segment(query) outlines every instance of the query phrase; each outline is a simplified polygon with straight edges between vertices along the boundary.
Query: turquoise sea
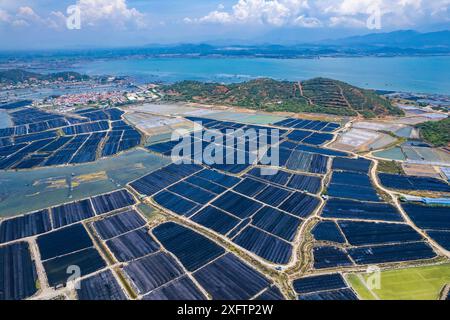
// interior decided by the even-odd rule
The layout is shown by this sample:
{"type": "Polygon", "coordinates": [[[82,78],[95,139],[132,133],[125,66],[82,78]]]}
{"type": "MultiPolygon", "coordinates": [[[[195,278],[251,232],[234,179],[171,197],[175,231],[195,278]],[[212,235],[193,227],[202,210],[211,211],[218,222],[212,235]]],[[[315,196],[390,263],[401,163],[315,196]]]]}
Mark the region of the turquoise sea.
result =
{"type": "Polygon", "coordinates": [[[108,59],[85,62],[76,66],[76,70],[89,74],[128,75],[145,82],[158,81],[173,82],[183,80],[191,80],[229,82],[238,82],[260,77],[269,77],[281,80],[301,80],[316,77],[327,77],[348,82],[361,87],[374,89],[424,93],[450,94],[450,57],[360,57],[356,58],[287,59],[245,58],[134,58],[112,60],[108,59]]]}

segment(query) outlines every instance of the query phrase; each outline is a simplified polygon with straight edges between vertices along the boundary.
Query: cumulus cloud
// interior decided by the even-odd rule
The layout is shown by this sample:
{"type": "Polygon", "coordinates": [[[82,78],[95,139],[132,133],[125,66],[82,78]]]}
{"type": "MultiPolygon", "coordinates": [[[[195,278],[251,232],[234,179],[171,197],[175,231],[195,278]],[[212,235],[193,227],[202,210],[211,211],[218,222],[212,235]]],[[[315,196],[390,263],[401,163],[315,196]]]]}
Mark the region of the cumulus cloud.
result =
{"type": "Polygon", "coordinates": [[[224,11],[220,11],[224,8],[213,11],[203,17],[197,18],[189,18],[188,22],[207,23],[220,23],[224,24],[239,23],[245,23],[266,24],[276,26],[281,26],[295,20],[303,10],[308,7],[308,0],[239,0],[232,8],[230,12],[224,11]]]}
{"type": "Polygon", "coordinates": [[[22,19],[16,19],[14,20],[13,20],[11,24],[12,26],[20,28],[21,27],[25,27],[29,26],[29,23],[26,21],[22,19]]]}
{"type": "Polygon", "coordinates": [[[0,9],[0,23],[5,23],[10,22],[11,18],[11,16],[4,10],[0,9]]]}
{"type": "Polygon", "coordinates": [[[82,22],[90,26],[101,25],[99,24],[108,23],[122,28],[131,25],[142,27],[146,26],[145,19],[145,15],[134,8],[129,8],[125,0],[78,0],[77,5],[80,9],[82,22]]]}
{"type": "MultiPolygon", "coordinates": [[[[225,12],[221,12],[216,10],[211,12],[207,15],[199,19],[198,18],[198,22],[203,23],[215,23],[224,24],[231,23],[233,18],[229,13],[225,12]]],[[[191,22],[193,22],[192,19],[191,22]]]]}
{"type": "Polygon", "coordinates": [[[41,19],[39,15],[37,15],[31,7],[21,7],[18,9],[17,16],[18,17],[19,17],[30,20],[41,21],[41,19]]]}
{"type": "MultiPolygon", "coordinates": [[[[75,4],[79,7],[82,26],[87,27],[108,26],[121,29],[132,27],[143,28],[147,25],[145,15],[134,8],[128,7],[126,0],[77,0],[75,4]]],[[[14,12],[9,12],[0,9],[0,23],[7,23],[14,27],[37,26],[43,26],[56,29],[65,27],[67,12],[56,11],[52,11],[48,14],[44,16],[40,16],[30,6],[24,6],[19,8],[14,12]]]]}
{"type": "Polygon", "coordinates": [[[331,27],[340,27],[338,26],[344,27],[359,28],[363,28],[367,26],[367,22],[359,19],[350,17],[342,16],[338,17],[334,16],[330,18],[328,24],[331,27]]]}
{"type": "Polygon", "coordinates": [[[306,28],[315,28],[323,26],[322,22],[318,19],[317,18],[305,17],[303,14],[295,19],[293,23],[294,25],[306,28]]]}
{"type": "Polygon", "coordinates": [[[325,26],[332,27],[341,26],[355,28],[365,28],[368,17],[375,12],[379,12],[383,18],[385,26],[394,27],[411,26],[434,19],[438,22],[449,22],[449,14],[450,0],[435,0],[431,1],[419,0],[301,0],[239,0],[228,11],[221,7],[201,17],[187,17],[184,21],[188,23],[250,24],[262,24],[274,26],[296,26],[314,28],[325,26]]]}
{"type": "Polygon", "coordinates": [[[0,23],[6,24],[15,27],[23,27],[28,26],[33,23],[41,24],[46,23],[40,16],[36,14],[32,8],[27,6],[23,6],[18,8],[16,12],[12,13],[7,12],[4,10],[0,10],[0,23]]]}

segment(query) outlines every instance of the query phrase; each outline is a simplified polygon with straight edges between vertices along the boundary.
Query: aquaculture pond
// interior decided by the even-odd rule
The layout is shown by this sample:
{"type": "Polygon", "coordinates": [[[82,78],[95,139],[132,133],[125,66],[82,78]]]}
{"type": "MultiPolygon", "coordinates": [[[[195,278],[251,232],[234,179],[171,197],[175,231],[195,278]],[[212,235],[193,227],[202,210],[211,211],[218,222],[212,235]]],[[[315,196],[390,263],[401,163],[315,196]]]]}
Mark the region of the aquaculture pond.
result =
{"type": "Polygon", "coordinates": [[[40,168],[29,171],[18,171],[0,172],[0,216],[11,216],[33,211],[84,198],[113,191],[122,188],[127,183],[140,177],[169,163],[169,159],[164,159],[157,155],[139,149],[123,153],[115,157],[102,159],[94,163],[62,167],[40,168]]]}

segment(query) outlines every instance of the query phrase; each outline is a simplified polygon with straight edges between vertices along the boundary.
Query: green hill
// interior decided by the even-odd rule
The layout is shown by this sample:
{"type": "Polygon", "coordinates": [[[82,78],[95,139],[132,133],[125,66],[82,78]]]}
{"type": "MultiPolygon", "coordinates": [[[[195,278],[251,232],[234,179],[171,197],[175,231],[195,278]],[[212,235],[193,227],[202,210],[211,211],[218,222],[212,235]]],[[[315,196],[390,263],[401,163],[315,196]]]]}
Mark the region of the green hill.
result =
{"type": "Polygon", "coordinates": [[[436,146],[441,147],[450,146],[450,118],[447,118],[440,121],[434,122],[427,122],[420,124],[417,126],[420,130],[420,134],[424,140],[436,146]]]}
{"type": "Polygon", "coordinates": [[[41,79],[42,75],[36,73],[28,72],[23,70],[17,69],[13,69],[11,70],[1,71],[0,74],[0,82],[3,83],[8,83],[12,84],[20,82],[26,81],[32,78],[41,79]]]}
{"type": "Polygon", "coordinates": [[[0,83],[15,84],[20,82],[29,81],[34,79],[38,80],[42,80],[55,81],[60,79],[64,81],[70,81],[74,80],[76,81],[85,80],[89,79],[89,76],[83,75],[76,72],[69,72],[71,71],[46,74],[41,74],[27,71],[19,69],[10,69],[12,70],[0,71],[0,83]]]}
{"type": "Polygon", "coordinates": [[[322,113],[346,116],[355,116],[360,115],[367,118],[390,115],[403,115],[402,111],[392,105],[385,99],[378,95],[374,91],[361,89],[339,81],[322,78],[318,78],[301,82],[278,81],[271,79],[264,78],[246,82],[230,84],[208,83],[193,81],[184,81],[161,87],[165,94],[165,99],[171,101],[181,101],[236,106],[267,111],[305,112],[322,113]]]}

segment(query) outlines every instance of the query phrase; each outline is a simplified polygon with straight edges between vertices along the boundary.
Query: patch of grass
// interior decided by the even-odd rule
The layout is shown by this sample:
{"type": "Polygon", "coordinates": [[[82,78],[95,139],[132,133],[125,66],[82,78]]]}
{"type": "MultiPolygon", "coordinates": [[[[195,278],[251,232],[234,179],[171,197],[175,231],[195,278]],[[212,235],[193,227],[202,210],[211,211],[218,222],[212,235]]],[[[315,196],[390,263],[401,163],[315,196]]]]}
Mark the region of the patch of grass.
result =
{"type": "Polygon", "coordinates": [[[132,287],[128,282],[123,274],[121,269],[117,268],[115,268],[116,273],[119,279],[119,280],[127,292],[130,298],[135,299],[137,298],[137,294],[134,291],[132,287]]]}
{"type": "Polygon", "coordinates": [[[158,211],[154,208],[144,203],[142,203],[137,206],[137,209],[146,217],[148,221],[151,221],[155,219],[160,216],[161,216],[158,211]]]}
{"type": "Polygon", "coordinates": [[[367,281],[368,275],[364,273],[347,275],[347,279],[352,286],[361,298],[366,299],[373,299],[377,296],[382,300],[438,300],[442,289],[446,285],[450,283],[450,263],[440,265],[416,267],[394,270],[381,271],[381,288],[368,290],[361,281],[361,278],[367,281]]]}
{"type": "Polygon", "coordinates": [[[363,300],[376,300],[376,298],[370,290],[364,285],[360,279],[360,276],[356,274],[351,274],[346,277],[346,278],[348,282],[351,286],[358,294],[359,297],[363,300]]]}
{"type": "Polygon", "coordinates": [[[38,279],[37,278],[35,285],[37,290],[40,290],[41,286],[41,285],[38,279]]]}
{"type": "Polygon", "coordinates": [[[377,170],[379,172],[397,174],[404,175],[405,173],[400,163],[395,161],[379,160],[377,170]]]}

